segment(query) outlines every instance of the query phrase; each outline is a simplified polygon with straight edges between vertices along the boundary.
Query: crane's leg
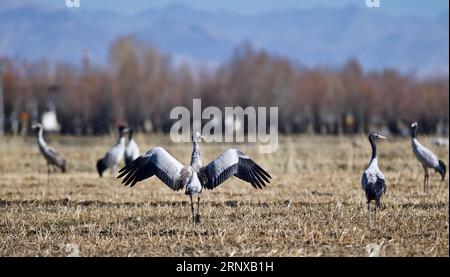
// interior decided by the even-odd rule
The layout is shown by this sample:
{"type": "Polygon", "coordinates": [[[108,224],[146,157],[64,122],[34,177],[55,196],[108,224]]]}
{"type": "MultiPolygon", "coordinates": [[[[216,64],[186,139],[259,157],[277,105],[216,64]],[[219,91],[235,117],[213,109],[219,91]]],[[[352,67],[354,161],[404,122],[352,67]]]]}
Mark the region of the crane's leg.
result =
{"type": "Polygon", "coordinates": [[[368,212],[369,225],[369,229],[371,226],[371,214],[370,205],[370,201],[367,202],[368,212]]]}
{"type": "Polygon", "coordinates": [[[193,225],[194,225],[196,224],[194,211],[194,207],[193,202],[192,195],[190,195],[190,200],[192,215],[193,221],[193,225]]]}
{"type": "Polygon", "coordinates": [[[50,180],[50,184],[52,184],[54,180],[53,180],[54,178],[52,177],[54,173],[54,168],[52,164],[50,164],[50,176],[49,174],[50,180]]]}
{"type": "Polygon", "coordinates": [[[199,209],[200,201],[200,197],[198,194],[197,208],[196,223],[200,223],[200,218],[199,209]]]}
{"type": "Polygon", "coordinates": [[[424,169],[425,174],[424,179],[424,193],[427,194],[428,192],[428,179],[429,177],[428,170],[425,166],[423,167],[424,169]]]}
{"type": "Polygon", "coordinates": [[[377,223],[376,215],[377,211],[377,205],[375,205],[374,214],[374,221],[376,223],[374,223],[376,227],[377,223]]]}
{"type": "Polygon", "coordinates": [[[50,164],[51,163],[47,162],[47,185],[49,185],[50,181],[50,164]]]}
{"type": "Polygon", "coordinates": [[[56,178],[55,173],[56,175],[57,169],[57,168],[54,164],[52,167],[51,178],[53,175],[52,181],[54,182],[56,178]]]}

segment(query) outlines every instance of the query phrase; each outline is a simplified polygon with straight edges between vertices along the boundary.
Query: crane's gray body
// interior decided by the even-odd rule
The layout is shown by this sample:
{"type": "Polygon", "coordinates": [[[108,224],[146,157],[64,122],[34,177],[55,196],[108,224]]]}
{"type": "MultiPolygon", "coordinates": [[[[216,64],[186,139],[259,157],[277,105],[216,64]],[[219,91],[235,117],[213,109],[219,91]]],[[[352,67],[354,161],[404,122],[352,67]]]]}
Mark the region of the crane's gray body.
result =
{"type": "Polygon", "coordinates": [[[103,158],[98,160],[97,163],[97,170],[101,178],[104,171],[109,168],[111,171],[111,173],[114,173],[117,164],[118,164],[123,160],[125,151],[125,139],[124,135],[127,130],[128,129],[124,126],[119,126],[119,138],[117,143],[107,152],[103,158]]]}
{"type": "Polygon", "coordinates": [[[125,164],[129,164],[133,161],[140,156],[140,151],[138,146],[134,139],[130,139],[128,143],[125,150],[125,164]]]}
{"type": "Polygon", "coordinates": [[[377,207],[381,207],[381,201],[380,201],[382,194],[386,192],[385,177],[384,175],[378,166],[377,159],[376,157],[370,161],[369,167],[364,171],[361,180],[361,184],[364,191],[366,195],[366,198],[368,202],[375,200],[377,207]]]}
{"type": "Polygon", "coordinates": [[[140,150],[137,144],[133,138],[133,132],[132,128],[129,132],[129,136],[128,143],[126,147],[124,155],[125,159],[125,164],[127,165],[131,163],[133,161],[140,156],[140,150]]]}
{"type": "Polygon", "coordinates": [[[111,169],[119,163],[121,162],[124,156],[125,148],[125,137],[120,137],[118,142],[106,153],[103,159],[106,166],[106,167],[111,169]]]}
{"type": "Polygon", "coordinates": [[[432,168],[434,169],[439,167],[439,161],[435,154],[433,153],[421,144],[416,138],[412,138],[412,141],[411,141],[413,152],[415,156],[420,162],[423,166],[428,168],[432,168]]]}

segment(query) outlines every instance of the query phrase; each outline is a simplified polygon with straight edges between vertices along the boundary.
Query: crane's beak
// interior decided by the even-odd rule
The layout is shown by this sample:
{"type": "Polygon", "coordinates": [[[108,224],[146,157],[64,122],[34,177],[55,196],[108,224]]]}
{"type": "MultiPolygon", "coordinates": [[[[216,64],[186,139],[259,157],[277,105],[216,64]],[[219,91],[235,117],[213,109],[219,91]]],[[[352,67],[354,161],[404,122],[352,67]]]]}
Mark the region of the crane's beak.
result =
{"type": "Polygon", "coordinates": [[[378,135],[378,138],[383,139],[387,139],[387,137],[380,135],[378,135]]]}
{"type": "Polygon", "coordinates": [[[35,123],[34,124],[33,123],[31,127],[33,130],[38,128],[39,126],[39,125],[35,123]]]}

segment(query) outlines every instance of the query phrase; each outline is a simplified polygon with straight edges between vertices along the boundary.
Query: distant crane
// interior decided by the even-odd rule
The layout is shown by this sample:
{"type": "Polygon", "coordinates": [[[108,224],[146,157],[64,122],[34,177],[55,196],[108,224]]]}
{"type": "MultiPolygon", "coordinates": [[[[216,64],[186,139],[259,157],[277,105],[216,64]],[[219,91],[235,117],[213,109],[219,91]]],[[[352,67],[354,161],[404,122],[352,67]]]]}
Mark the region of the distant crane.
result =
{"type": "Polygon", "coordinates": [[[108,168],[110,169],[112,174],[114,173],[117,164],[123,159],[125,150],[125,139],[124,134],[129,131],[126,126],[121,125],[118,126],[119,136],[118,142],[107,152],[103,158],[97,161],[97,168],[98,174],[102,177],[104,171],[108,168]]]}
{"type": "Polygon", "coordinates": [[[387,138],[377,133],[371,133],[368,138],[372,148],[372,154],[370,162],[368,168],[364,172],[361,179],[361,184],[366,196],[369,218],[369,224],[371,227],[371,214],[370,203],[373,199],[376,205],[375,210],[375,221],[376,219],[376,212],[377,208],[381,208],[381,199],[382,195],[386,192],[386,187],[385,178],[382,172],[378,166],[377,156],[376,139],[385,139],[387,138]]]}
{"type": "Polygon", "coordinates": [[[164,149],[161,147],[156,147],[150,150],[119,171],[120,175],[116,178],[126,177],[121,181],[126,185],[134,186],[138,182],[156,175],[162,181],[174,191],[178,191],[185,188],[185,194],[189,195],[193,221],[194,225],[200,222],[199,206],[200,204],[200,195],[204,188],[212,190],[233,175],[249,183],[255,188],[261,189],[265,187],[271,177],[268,173],[242,152],[233,148],[227,150],[205,167],[203,167],[200,155],[200,151],[198,141],[203,137],[198,132],[193,135],[193,150],[190,165],[184,166],[164,149]],[[197,208],[196,216],[194,210],[193,195],[198,195],[197,208]]]}
{"type": "Polygon", "coordinates": [[[47,162],[47,171],[49,177],[50,175],[51,167],[58,167],[64,174],[66,171],[66,161],[52,148],[48,146],[43,137],[43,128],[42,124],[38,123],[32,125],[32,129],[34,130],[38,129],[37,136],[37,141],[39,148],[40,152],[47,162]]]}
{"type": "Polygon", "coordinates": [[[432,168],[442,176],[442,182],[445,178],[446,172],[446,166],[444,162],[436,157],[436,155],[419,143],[416,137],[417,136],[418,124],[416,121],[411,124],[411,132],[412,146],[413,152],[416,157],[421,163],[425,173],[424,180],[424,193],[428,193],[428,178],[429,180],[428,168],[432,168]]]}
{"type": "Polygon", "coordinates": [[[133,137],[134,130],[130,128],[128,134],[128,143],[125,150],[125,164],[128,165],[133,161],[140,156],[140,151],[138,146],[133,137]]]}

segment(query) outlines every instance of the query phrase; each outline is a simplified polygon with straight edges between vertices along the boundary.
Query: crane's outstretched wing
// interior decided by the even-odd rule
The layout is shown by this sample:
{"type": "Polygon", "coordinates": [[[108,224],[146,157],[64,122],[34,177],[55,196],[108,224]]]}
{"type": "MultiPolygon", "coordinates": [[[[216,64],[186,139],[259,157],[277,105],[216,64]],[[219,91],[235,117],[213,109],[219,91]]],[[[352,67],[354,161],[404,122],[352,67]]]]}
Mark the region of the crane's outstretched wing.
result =
{"type": "Polygon", "coordinates": [[[155,175],[168,186],[175,191],[181,190],[183,188],[183,184],[179,178],[183,165],[164,149],[160,147],[156,147],[147,152],[123,168],[119,171],[120,175],[116,178],[126,177],[122,181],[125,186],[129,185],[133,186],[138,182],[151,177],[155,175]]]}
{"type": "Polygon", "coordinates": [[[206,166],[201,168],[198,173],[198,176],[203,186],[208,189],[212,189],[219,185],[233,175],[245,181],[250,183],[253,187],[261,189],[266,186],[265,182],[270,183],[269,178],[272,178],[269,174],[246,155],[238,150],[233,148],[226,151],[206,166]]]}

